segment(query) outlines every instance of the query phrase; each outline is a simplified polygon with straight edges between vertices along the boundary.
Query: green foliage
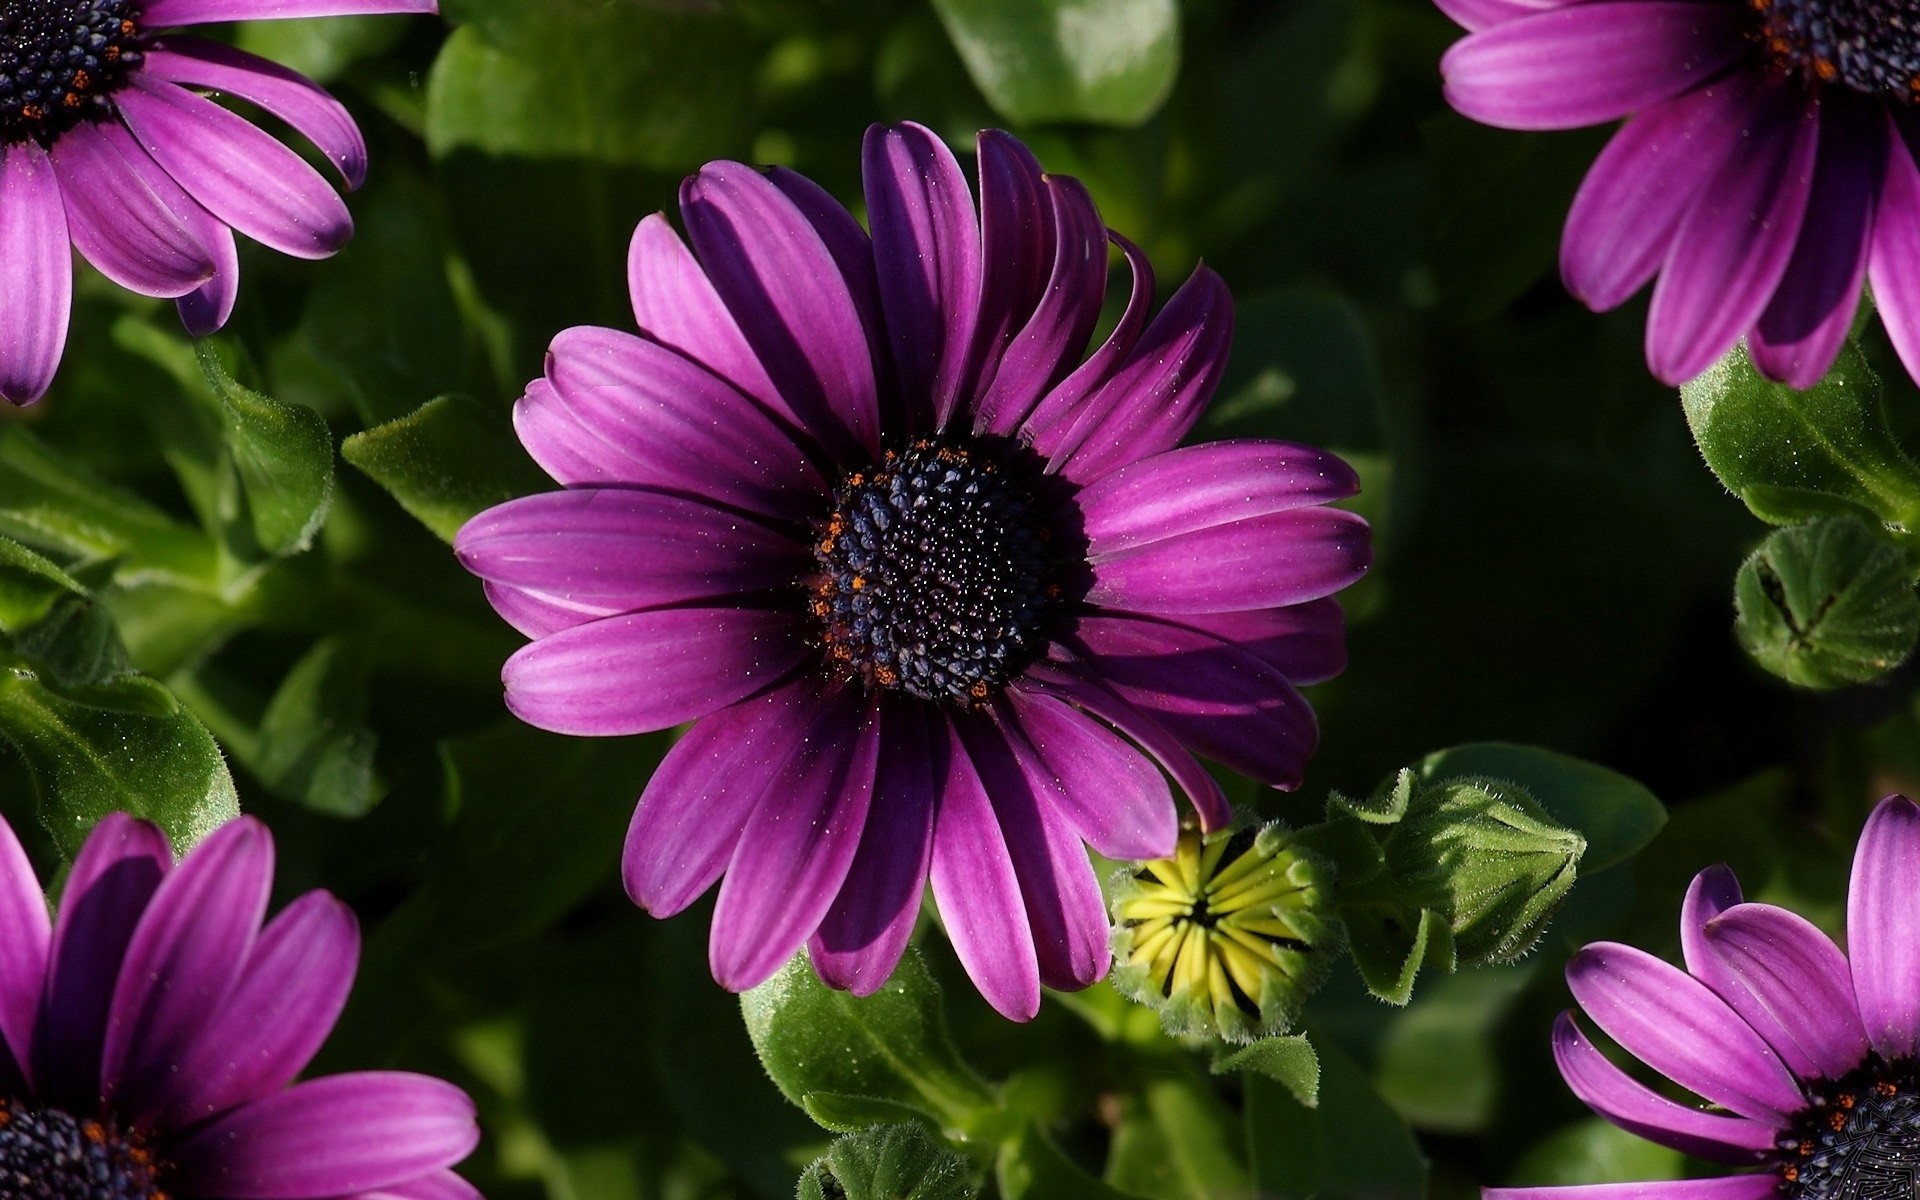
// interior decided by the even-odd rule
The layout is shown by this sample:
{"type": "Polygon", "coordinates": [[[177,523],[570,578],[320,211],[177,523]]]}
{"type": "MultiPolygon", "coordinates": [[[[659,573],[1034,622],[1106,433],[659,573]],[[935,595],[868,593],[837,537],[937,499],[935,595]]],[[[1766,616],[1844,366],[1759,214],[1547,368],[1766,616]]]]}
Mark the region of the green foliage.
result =
{"type": "Polygon", "coordinates": [[[1111,0],[1094,6],[1070,0],[934,0],[934,5],[977,86],[1004,118],[1023,124],[1064,121],[1130,126],[1143,122],[1159,108],[1171,90],[1179,65],[1179,12],[1174,0],[1111,0]]]}
{"type": "Polygon", "coordinates": [[[210,393],[234,479],[229,502],[232,520],[245,528],[234,540],[247,556],[280,557],[307,549],[324,521],[333,493],[332,440],[324,419],[308,407],[280,402],[238,384],[223,366],[210,344],[203,341],[195,349],[210,393]]]}
{"type": "Polygon", "coordinates": [[[1912,563],[1904,553],[1859,519],[1839,516],[1775,531],[1741,566],[1735,582],[1736,630],[1743,647],[1767,670],[1791,682],[1814,689],[1833,689],[1878,678],[1903,663],[1920,637],[1920,598],[1914,594],[1912,563]]]}
{"type": "Polygon", "coordinates": [[[472,402],[444,396],[429,402],[412,414],[347,438],[341,449],[344,458],[391,492],[404,508],[444,540],[451,542],[462,523],[483,509],[550,484],[519,448],[508,427],[472,402]]]}
{"type": "Polygon", "coordinates": [[[1216,1053],[1212,1068],[1216,1074],[1238,1071],[1256,1072],[1285,1086],[1297,1102],[1308,1108],[1317,1107],[1320,1081],[1319,1057],[1305,1035],[1295,1034],[1266,1038],[1228,1053],[1216,1053]]]}
{"type": "Polygon", "coordinates": [[[1385,1200],[1417,1200],[1425,1194],[1428,1164],[1407,1126],[1374,1091],[1359,1068],[1343,1052],[1327,1051],[1322,1056],[1322,1075],[1318,1106],[1307,1108],[1282,1084],[1258,1075],[1246,1076],[1245,1126],[1251,1173],[1259,1194],[1298,1200],[1315,1197],[1385,1200]]]}
{"type": "Polygon", "coordinates": [[[827,1153],[803,1174],[798,1185],[798,1200],[967,1200],[978,1193],[970,1183],[971,1167],[965,1159],[935,1142],[919,1124],[873,1126],[837,1139],[827,1153]]]}

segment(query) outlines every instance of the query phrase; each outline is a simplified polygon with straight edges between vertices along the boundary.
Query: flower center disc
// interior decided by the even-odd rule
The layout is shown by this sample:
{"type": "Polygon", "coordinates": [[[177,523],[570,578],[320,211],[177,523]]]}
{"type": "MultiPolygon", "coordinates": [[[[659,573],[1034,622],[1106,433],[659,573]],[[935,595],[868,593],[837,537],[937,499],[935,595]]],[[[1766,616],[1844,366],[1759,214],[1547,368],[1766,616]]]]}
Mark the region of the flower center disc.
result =
{"type": "Polygon", "coordinates": [[[1813,81],[1842,84],[1864,94],[1920,100],[1920,12],[1912,0],[1749,0],[1762,17],[1766,46],[1780,63],[1813,81]]]}
{"type": "Polygon", "coordinates": [[[141,59],[137,0],[0,0],[0,145],[20,144],[30,139],[46,145],[83,120],[106,115],[108,94],[118,89],[141,59]]]}
{"type": "Polygon", "coordinates": [[[1920,1184],[1920,1090],[1912,1070],[1890,1071],[1875,1062],[1835,1084],[1827,1101],[1799,1113],[1788,1135],[1782,1139],[1777,1160],[1786,1195],[1797,1200],[1911,1200],[1920,1184]]]}
{"type": "Polygon", "coordinates": [[[159,1167],[141,1139],[127,1137],[96,1121],[79,1119],[55,1109],[31,1107],[0,1096],[0,1194],[12,1200],[167,1200],[158,1183],[159,1167]]]}
{"type": "Polygon", "coordinates": [[[888,451],[876,471],[849,475],[835,496],[836,507],[814,549],[819,570],[812,583],[811,611],[821,622],[828,658],[873,686],[899,689],[923,699],[976,707],[1032,660],[1043,644],[1041,625],[1058,589],[1053,581],[1046,534],[1028,494],[979,451],[922,440],[903,451],[888,451]]]}

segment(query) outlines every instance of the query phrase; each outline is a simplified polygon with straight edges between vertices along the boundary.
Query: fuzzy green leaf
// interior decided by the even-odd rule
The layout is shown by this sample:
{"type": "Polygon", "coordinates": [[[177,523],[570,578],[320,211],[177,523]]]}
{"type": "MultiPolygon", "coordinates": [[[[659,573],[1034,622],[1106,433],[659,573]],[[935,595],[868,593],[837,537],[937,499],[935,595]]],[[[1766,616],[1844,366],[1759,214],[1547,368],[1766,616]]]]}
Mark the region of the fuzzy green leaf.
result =
{"type": "Polygon", "coordinates": [[[238,384],[227,371],[207,341],[196,343],[196,352],[210,392],[217,403],[222,435],[238,482],[237,502],[243,507],[243,521],[259,551],[272,558],[306,550],[323,522],[331,502],[333,483],[333,449],[330,431],[321,415],[306,406],[281,402],[238,384]]]}
{"type": "Polygon", "coordinates": [[[1736,632],[1743,646],[1765,669],[1793,683],[1816,689],[1833,689],[1878,678],[1904,662],[1920,638],[1920,599],[1914,592],[1911,564],[1903,553],[1866,523],[1852,518],[1834,518],[1776,531],[1743,563],[1735,582],[1736,632]]]}
{"type": "Polygon", "coordinates": [[[519,447],[507,425],[472,400],[444,396],[428,402],[412,414],[344,439],[341,456],[392,494],[401,506],[444,540],[451,542],[461,525],[478,512],[509,499],[552,485],[519,447]]]}
{"type": "Polygon", "coordinates": [[[977,86],[1000,114],[1017,123],[1064,121],[1124,126],[1138,125],[1159,109],[1172,89],[1180,61],[1179,12],[1174,0],[1110,0],[1096,5],[1074,0],[935,0],[934,5],[977,86]]]}
{"type": "Polygon", "coordinates": [[[964,1200],[977,1194],[971,1182],[972,1168],[966,1159],[936,1142],[920,1124],[877,1125],[836,1139],[825,1156],[811,1165],[799,1181],[799,1200],[964,1200]]]}

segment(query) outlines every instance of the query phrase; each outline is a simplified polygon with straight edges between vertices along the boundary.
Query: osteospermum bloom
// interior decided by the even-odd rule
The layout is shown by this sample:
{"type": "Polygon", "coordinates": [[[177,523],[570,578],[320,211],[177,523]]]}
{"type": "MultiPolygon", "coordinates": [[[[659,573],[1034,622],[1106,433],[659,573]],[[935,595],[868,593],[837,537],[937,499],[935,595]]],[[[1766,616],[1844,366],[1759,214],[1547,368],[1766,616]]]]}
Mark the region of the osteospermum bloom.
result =
{"type": "Polygon", "coordinates": [[[175,866],[165,835],[151,825],[116,813],[101,821],[75,859],[54,920],[12,830],[0,820],[0,1196],[22,1200],[478,1200],[478,1192],[447,1170],[478,1143],[473,1106],[462,1091],[438,1079],[397,1072],[354,1073],[293,1082],[321,1045],[345,1003],[358,957],[358,931],[352,912],[326,892],[307,893],[262,926],[274,865],[266,827],[246,818],[222,826],[175,866]]]}
{"type": "Polygon", "coordinates": [[[1804,389],[1826,373],[1846,335],[1866,278],[1897,351],[1911,373],[1920,378],[1920,112],[1920,13],[1901,0],[1435,0],[1470,32],[1442,60],[1447,99],[1463,114],[1489,124],[1518,129],[1562,129],[1630,118],[1591,168],[1569,212],[1560,256],[1568,290],[1597,312],[1615,307],[1656,277],[1646,339],[1648,362],[1657,376],[1675,385],[1701,372],[1743,335],[1761,372],[1804,389]]]}
{"type": "Polygon", "coordinates": [[[1488,1200],[1551,1200],[1560,1193],[1588,1200],[1660,1197],[1685,1200],[1850,1200],[1855,1197],[1911,1197],[1920,1174],[1920,806],[1894,795],[1875,808],[1856,848],[1847,907],[1847,954],[1804,918],[1775,906],[1744,902],[1736,880],[1724,866],[1697,875],[1682,905],[1681,938],[1686,971],[1628,946],[1600,942],[1580,950],[1566,968],[1574,998],[1591,1019],[1639,1060],[1717,1107],[1709,1112],[1664,1097],[1621,1071],[1585,1037],[1571,1013],[1562,1014],[1554,1030],[1554,1054],[1570,1088],[1602,1117],[1649,1140],[1710,1160],[1759,1168],[1719,1178],[1558,1188],[1489,1189],[1488,1200]]]}
{"type": "Polygon", "coordinates": [[[1230,340],[1231,302],[1220,278],[1202,267],[1149,322],[1153,278],[1141,253],[1116,237],[1132,269],[1132,294],[1110,337],[1081,360],[1104,300],[1110,235],[1078,181],[1043,174],[1024,146],[1001,132],[980,135],[980,209],[952,152],[925,128],[905,125],[869,131],[863,166],[872,233],[801,175],[717,161],[686,181],[680,198],[692,251],[659,213],[637,227],[628,266],[639,337],[596,327],[564,331],[514,413],[521,441],[565,490],[512,501],[473,518],[455,544],[501,614],[535,640],[506,663],[507,705],[531,724],[576,735],[633,734],[693,720],[642,795],[623,854],[628,893],[658,916],[680,911],[722,876],[709,954],[716,979],[737,990],[762,982],[804,943],[824,980],[863,994],[881,986],[903,952],[927,880],[959,957],[993,1005],[1019,1019],[1037,1011],[1040,985],[1085,987],[1110,963],[1103,898],[1082,844],[1128,860],[1171,854],[1178,820],[1164,768],[1214,829],[1230,814],[1193,749],[1276,786],[1294,785],[1317,737],[1313,714],[1294,685],[1328,678],[1344,664],[1342,619],[1330,595],[1361,575],[1370,554],[1363,520],[1323,504],[1356,491],[1356,476],[1334,456],[1302,446],[1250,439],[1175,450],[1218,384],[1230,340]]]}
{"type": "Polygon", "coordinates": [[[222,327],[233,309],[238,283],[235,230],[284,254],[324,258],[345,244],[353,228],[344,203],[323,177],[294,151],[200,93],[216,90],[250,102],[307,137],[353,189],[365,178],[366,145],[347,111],[310,80],[282,66],[223,44],[173,32],[176,28],[249,19],[437,11],[436,0],[0,0],[0,397],[19,404],[40,398],[51,384],[65,345],[73,287],[71,246],[115,283],[143,295],[176,299],[182,322],[197,337],[222,327]]]}

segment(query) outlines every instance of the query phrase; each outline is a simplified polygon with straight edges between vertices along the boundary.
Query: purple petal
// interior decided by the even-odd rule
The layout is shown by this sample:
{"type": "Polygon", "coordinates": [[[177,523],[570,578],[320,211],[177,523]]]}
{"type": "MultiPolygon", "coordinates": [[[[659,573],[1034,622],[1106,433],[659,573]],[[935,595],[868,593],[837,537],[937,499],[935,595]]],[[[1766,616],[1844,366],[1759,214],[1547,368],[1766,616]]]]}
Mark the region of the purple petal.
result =
{"type": "Polygon", "coordinates": [[[1843,104],[1823,106],[1818,158],[1805,217],[1791,260],[1765,311],[1747,337],[1753,363],[1763,374],[1799,389],[1811,388],[1831,366],[1850,328],[1867,271],[1879,164],[1885,160],[1884,131],[1877,121],[1865,121],[1843,104]]]}
{"type": "Polygon", "coordinates": [[[596,327],[576,327],[555,337],[548,359],[546,381],[536,381],[514,411],[515,427],[526,447],[545,470],[567,486],[639,484],[676,491],[791,519],[801,505],[820,505],[829,489],[788,425],[719,378],[671,350],[638,337],[596,327]]]}
{"type": "Polygon", "coordinates": [[[1175,618],[1157,618],[1164,623],[1195,629],[1237,646],[1261,659],[1298,687],[1322,682],[1344,671],[1347,661],[1344,620],[1338,601],[1328,598],[1280,608],[1209,614],[1185,614],[1175,618]]]}
{"type": "Polygon", "coordinates": [[[755,519],[678,496],[631,488],[588,488],[536,494],[503,503],[466,522],[454,541],[455,554],[468,570],[486,580],[516,588],[566,597],[571,604],[600,609],[603,614],[721,599],[741,593],[780,587],[801,576],[810,558],[789,532],[773,529],[755,519]]]}
{"type": "Polygon", "coordinates": [[[844,883],[808,945],[815,970],[826,984],[864,996],[882,987],[897,965],[915,926],[932,855],[934,815],[948,743],[943,728],[936,743],[925,706],[912,701],[881,706],[882,729],[873,795],[858,848],[844,883]]]}
{"type": "Polygon", "coordinates": [[[1833,942],[1800,915],[1764,904],[1739,904],[1709,921],[1704,928],[1705,952],[1718,968],[1707,981],[1772,1047],[1789,1070],[1804,1078],[1838,1078],[1867,1058],[1867,1039],[1856,1007],[1847,959],[1833,942]]]}
{"type": "Polygon", "coordinates": [[[720,888],[711,929],[710,963],[715,980],[731,991],[744,991],[772,976],[816,931],[845,882],[864,829],[875,782],[882,727],[878,706],[858,687],[847,687],[820,709],[799,751],[748,819],[720,888]]]}
{"type": "Polygon", "coordinates": [[[361,133],[344,106],[308,78],[277,63],[225,45],[189,36],[169,38],[164,45],[147,51],[143,70],[164,80],[233,94],[276,116],[307,138],[340,173],[350,191],[365,183],[367,148],[361,133]]]}
{"type": "Polygon", "coordinates": [[[1228,440],[1175,450],[1138,460],[1091,482],[1076,499],[1092,556],[1112,554],[1152,542],[1271,513],[1344,499],[1360,491],[1357,474],[1336,455],[1310,447],[1268,440],[1228,440]]]}
{"type": "MultiPolygon", "coordinates": [[[[998,130],[982,130],[975,139],[980,188],[981,282],[972,356],[979,386],[990,382],[1018,326],[1031,320],[1047,291],[1049,269],[1056,257],[1057,233],[1047,179],[1034,155],[1013,136],[998,130]]],[[[1096,230],[1102,269],[1105,263],[1104,228],[1096,230]]],[[[975,402],[976,431],[980,430],[982,403],[975,402]]],[[[984,388],[976,386],[976,395],[984,395],[984,388]]]]}
{"type": "Polygon", "coordinates": [[[1743,140],[1742,132],[1755,115],[1756,80],[1737,74],[1711,88],[1698,90],[1635,116],[1609,142],[1587,174],[1569,210],[1560,253],[1561,274],[1568,290],[1594,311],[1615,308],[1652,279],[1667,258],[1680,222],[1743,140]]]}
{"type": "Polygon", "coordinates": [[[1553,1053],[1561,1073],[1572,1092],[1609,1122],[1650,1141],[1716,1162],[1748,1163],[1773,1152],[1778,1134],[1774,1126],[1742,1117],[1707,1113],[1662,1097],[1615,1066],[1582,1034],[1570,1012],[1562,1012],[1553,1029],[1553,1053]]]}
{"type": "Polygon", "coordinates": [[[1514,129],[1565,129],[1608,122],[1679,95],[1705,82],[1751,50],[1748,13],[1733,5],[1667,0],[1630,0],[1570,5],[1499,24],[1455,43],[1441,60],[1445,97],[1458,112],[1485,124],[1514,129]]]}
{"type": "Polygon", "coordinates": [[[1853,864],[1846,924],[1854,992],[1865,1031],[1875,1050],[1888,1059],[1914,1055],[1920,1030],[1920,941],[1914,934],[1920,927],[1920,807],[1902,796],[1890,796],[1876,807],[1861,834],[1853,864]]]}
{"type": "Polygon", "coordinates": [[[665,917],[681,911],[720,878],[756,805],[783,775],[823,705],[817,683],[807,676],[790,684],[700,719],[670,750],[645,787],[629,827],[621,864],[628,897],[655,917],[665,917]]]}
{"type": "Polygon", "coordinates": [[[1310,507],[1273,513],[1177,535],[1110,555],[1095,555],[1089,560],[1095,577],[1084,598],[1093,605],[1159,614],[1204,613],[1282,607],[1329,596],[1358,580],[1367,570],[1372,557],[1366,521],[1355,513],[1332,508],[1310,507]]]}
{"type": "Polygon", "coordinates": [[[1317,725],[1310,706],[1282,675],[1253,654],[1197,630],[1150,620],[1105,615],[1080,618],[1062,643],[1079,651],[1085,672],[1096,676],[1130,705],[1152,716],[1186,745],[1270,786],[1290,789],[1299,785],[1304,766],[1317,744],[1317,725]]]}
{"type": "Polygon", "coordinates": [[[1676,386],[1709,367],[1759,319],[1785,271],[1801,229],[1810,192],[1819,139],[1818,107],[1784,94],[1762,108],[1747,139],[1729,159],[1680,224],[1654,290],[1647,328],[1647,359],[1655,375],[1676,386]]]}
{"type": "Polygon", "coordinates": [[[878,455],[881,416],[871,347],[849,283],[812,222],[787,195],[756,171],[739,163],[715,162],[683,183],[681,208],[701,265],[799,424],[836,455],[878,455]]]}
{"type": "Polygon", "coordinates": [[[643,219],[636,229],[629,248],[628,277],[631,300],[639,329],[647,337],[699,363],[743,393],[782,413],[792,414],[702,268],[662,214],[655,213],[643,219]]]}
{"type": "Polygon", "coordinates": [[[1079,836],[1100,853],[1110,858],[1144,860],[1171,856],[1178,836],[1178,816],[1167,780],[1143,753],[1092,718],[1048,695],[1036,692],[1011,692],[1011,724],[1017,724],[1025,736],[1008,739],[1035,794],[1064,817],[1079,836]]]}
{"type": "Polygon", "coordinates": [[[484,1200],[480,1192],[463,1179],[449,1171],[439,1171],[401,1184],[383,1187],[374,1192],[360,1194],[355,1200],[484,1200]]]}
{"type": "Polygon", "coordinates": [[[258,821],[242,816],[212,833],[160,884],[132,936],[120,968],[102,1046],[101,1093],[123,1111],[145,1112],[239,980],[264,916],[273,874],[274,851],[270,833],[258,821]]]}
{"type": "Polygon", "coordinates": [[[988,1003],[1010,1020],[1028,1021],[1039,1011],[1040,978],[1032,931],[1007,844],[981,779],[957,733],[949,724],[948,768],[937,813],[930,876],[937,908],[957,956],[988,1003]]]}
{"type": "Polygon", "coordinates": [[[1104,976],[1111,961],[1106,905],[1083,843],[1042,791],[1031,786],[1021,760],[1032,757],[1032,747],[1011,748],[1009,740],[1025,741],[1016,724],[1000,727],[975,717],[955,720],[994,810],[1021,892],[1034,942],[1039,978],[1044,985],[1061,990],[1081,990],[1104,976]]]}
{"type": "Polygon", "coordinates": [[[1039,691],[1069,703],[1109,725],[1154,758],[1183,791],[1199,815],[1203,829],[1210,831],[1229,825],[1233,816],[1220,786],[1163,724],[1110,691],[1103,683],[1056,664],[1041,663],[1029,669],[1028,682],[1039,691]]]}
{"type": "Polygon", "coordinates": [[[592,736],[625,735],[662,729],[718,711],[768,687],[810,656],[804,625],[797,615],[744,608],[716,607],[650,611],[610,617],[558,632],[526,646],[509,658],[503,670],[507,705],[521,720],[554,732],[592,736]]]}
{"type": "Polygon", "coordinates": [[[103,274],[125,288],[144,295],[172,298],[187,294],[210,279],[215,269],[212,254],[163,197],[163,187],[190,205],[175,183],[128,136],[119,141],[103,132],[119,126],[82,123],[62,137],[50,154],[65,202],[69,230],[74,246],[103,274]]]}
{"type": "Polygon", "coordinates": [[[44,395],[57,371],[66,340],[72,297],[72,267],[68,225],[61,191],[51,159],[36,143],[30,141],[0,148],[0,397],[14,404],[28,404],[44,395]]]}
{"type": "Polygon", "coordinates": [[[213,215],[257,241],[291,256],[314,259],[333,255],[352,235],[352,222],[344,203],[323,178],[302,158],[236,114],[177,85],[136,72],[129,86],[116,94],[116,104],[127,125],[156,161],[213,215]]]}
{"type": "Polygon", "coordinates": [[[1708,976],[1717,969],[1717,960],[1708,952],[1705,933],[1707,923],[1728,909],[1744,902],[1736,876],[1724,863],[1700,871],[1692,881],[1683,901],[1680,934],[1684,962],[1691,973],[1712,985],[1708,976]]]}
{"type": "Polygon", "coordinates": [[[437,0],[151,0],[143,6],[143,24],[150,28],[167,28],[232,21],[322,17],[343,15],[432,14],[439,12],[437,0]]]}
{"type": "Polygon", "coordinates": [[[1079,367],[1037,402],[1022,398],[1032,408],[1018,432],[1018,438],[1046,457],[1070,447],[1089,406],[1089,398],[1100,392],[1132,352],[1145,329],[1156,285],[1149,260],[1139,248],[1110,230],[1107,238],[1121,249],[1132,275],[1129,299],[1112,332],[1079,367]]]}
{"type": "Polygon", "coordinates": [[[863,145],[863,177],[881,300],[903,395],[932,399],[932,428],[943,428],[962,397],[981,306],[982,248],[979,221],[967,180],[951,150],[932,131],[914,123],[870,127],[863,145]]]}
{"type": "Polygon", "coordinates": [[[0,818],[0,930],[5,932],[0,938],[0,1039],[16,1065],[29,1064],[45,988],[52,930],[46,899],[31,864],[7,822],[0,818]]]}
{"type": "Polygon", "coordinates": [[[1773,1200],[1779,1189],[1778,1177],[1771,1172],[1760,1172],[1726,1177],[1545,1187],[1483,1188],[1480,1193],[1481,1200],[1773,1200]]]}
{"type": "Polygon", "coordinates": [[[173,859],[164,834],[156,826],[118,812],[107,814],[89,835],[69,874],[53,930],[43,1010],[31,1068],[43,1100],[87,1110],[101,1103],[101,1049],[115,987],[126,948],[157,888],[172,868],[173,859]]]}
{"type": "Polygon", "coordinates": [[[155,1104],[159,1128],[182,1129],[252,1100],[278,1092],[293,1081],[317,1053],[344,1008],[354,977],[361,943],[353,912],[328,893],[316,891],[297,899],[270,922],[262,932],[230,997],[177,1064],[155,1104]]]}
{"type": "Polygon", "coordinates": [[[215,262],[215,274],[208,283],[177,301],[178,313],[187,332],[194,337],[206,337],[224,327],[235,306],[239,284],[239,261],[234,235],[230,227],[207,214],[205,218],[206,227],[201,232],[215,262]]]}
{"type": "Polygon", "coordinates": [[[1762,1038],[1707,985],[1667,963],[1635,948],[1603,941],[1583,948],[1570,961],[1565,972],[1575,999],[1596,1023],[1637,1058],[1682,1086],[1741,1115],[1777,1125],[1807,1103],[1797,1084],[1762,1038]]]}
{"type": "Polygon", "coordinates": [[[1869,262],[1869,274],[1880,317],[1894,348],[1911,376],[1920,380],[1920,173],[1910,149],[1895,127],[1886,158],[1886,174],[1879,194],[1869,262]]]}
{"type": "Polygon", "coordinates": [[[1435,0],[1437,7],[1457,24],[1473,32],[1556,8],[1576,0],[1435,0]]]}
{"type": "Polygon", "coordinates": [[[539,638],[610,615],[604,607],[577,605],[566,598],[545,593],[506,586],[482,580],[483,593],[496,612],[515,629],[531,638],[539,638]]]}
{"type": "Polygon", "coordinates": [[[408,1183],[463,1159],[480,1140],[472,1102],[461,1090],[439,1079],[397,1072],[363,1072],[308,1081],[238,1109],[195,1132],[168,1152],[184,1191],[207,1200],[314,1200],[408,1183]]]}
{"type": "Polygon", "coordinates": [[[1197,420],[1217,387],[1225,367],[1233,326],[1231,297],[1222,279],[1202,265],[1166,304],[1124,362],[1087,400],[1085,409],[1058,447],[1049,452],[1049,470],[1083,484],[1136,460],[1173,448],[1197,420]]]}
{"type": "MultiPolygon", "coordinates": [[[[887,351],[889,344],[875,264],[873,244],[867,232],[832,194],[806,176],[783,166],[772,166],[765,170],[766,179],[791,202],[812,225],[845,281],[862,326],[877,380],[891,380],[894,374],[887,351]]],[[[883,418],[883,433],[895,432],[886,428],[883,418]]]]}

